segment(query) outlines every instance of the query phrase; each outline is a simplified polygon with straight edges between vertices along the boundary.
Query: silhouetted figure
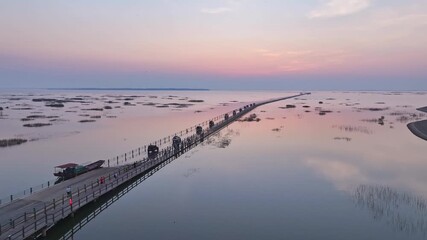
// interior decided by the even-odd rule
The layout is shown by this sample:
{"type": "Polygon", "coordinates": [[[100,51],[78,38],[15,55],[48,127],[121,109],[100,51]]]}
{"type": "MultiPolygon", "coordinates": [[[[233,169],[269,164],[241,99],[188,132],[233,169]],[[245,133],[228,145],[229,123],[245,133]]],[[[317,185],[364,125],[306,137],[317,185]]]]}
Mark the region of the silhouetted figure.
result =
{"type": "Polygon", "coordinates": [[[66,189],[67,196],[70,197],[71,197],[71,188],[69,185],[66,189]]]}

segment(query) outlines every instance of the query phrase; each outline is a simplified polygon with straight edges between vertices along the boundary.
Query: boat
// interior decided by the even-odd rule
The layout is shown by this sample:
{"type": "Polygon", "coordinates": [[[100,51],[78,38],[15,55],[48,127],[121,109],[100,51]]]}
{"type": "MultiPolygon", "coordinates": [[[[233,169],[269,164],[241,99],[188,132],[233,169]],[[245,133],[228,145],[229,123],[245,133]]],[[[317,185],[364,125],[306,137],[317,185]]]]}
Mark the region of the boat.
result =
{"type": "Polygon", "coordinates": [[[58,177],[59,182],[64,181],[77,176],[96,169],[101,167],[104,164],[105,160],[98,160],[98,161],[91,163],[87,165],[81,165],[74,163],[68,163],[57,166],[55,168],[54,176],[58,177]]]}

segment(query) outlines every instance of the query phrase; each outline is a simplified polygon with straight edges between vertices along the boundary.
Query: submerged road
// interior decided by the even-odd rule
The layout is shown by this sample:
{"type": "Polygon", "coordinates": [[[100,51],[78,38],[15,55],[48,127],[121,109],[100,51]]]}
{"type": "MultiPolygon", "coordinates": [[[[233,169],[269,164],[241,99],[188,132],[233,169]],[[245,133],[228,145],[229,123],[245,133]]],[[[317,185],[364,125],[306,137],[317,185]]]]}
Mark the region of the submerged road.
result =
{"type": "MultiPolygon", "coordinates": [[[[408,124],[407,125],[408,129],[415,135],[418,137],[427,141],[427,120],[421,120],[423,121],[412,122],[408,124]]],[[[422,107],[424,108],[418,108],[417,110],[427,113],[427,107],[422,107]]]]}
{"type": "Polygon", "coordinates": [[[407,126],[412,133],[418,137],[422,139],[427,140],[427,120],[422,120],[424,121],[420,121],[409,123],[407,126]]]}
{"type": "MultiPolygon", "coordinates": [[[[206,138],[222,129],[259,106],[266,104],[305,95],[308,93],[302,93],[297,95],[269,100],[256,103],[252,103],[230,112],[214,118],[199,125],[200,126],[209,125],[200,133],[195,133],[189,132],[192,128],[181,131],[181,137],[184,131],[188,134],[182,141],[178,148],[174,148],[170,144],[163,147],[155,157],[144,157],[139,160],[119,166],[114,167],[110,167],[110,160],[108,160],[108,167],[97,169],[79,176],[44,189],[22,198],[14,200],[7,204],[0,205],[0,240],[5,239],[23,239],[46,234],[47,230],[52,227],[59,221],[73,215],[75,211],[121,185],[155,168],[167,160],[177,157],[183,153],[196,146],[206,138]],[[66,188],[70,185],[72,192],[72,196],[68,197],[66,193],[66,188]],[[105,178],[104,182],[99,181],[101,177],[105,178]]],[[[141,148],[135,152],[137,156],[141,155],[141,148]]],[[[170,138],[164,138],[164,143],[170,142],[170,138]]],[[[130,153],[134,157],[134,150],[130,153]]],[[[125,161],[127,155],[124,154],[125,161]]],[[[117,163],[119,163],[118,156],[117,163]]]]}

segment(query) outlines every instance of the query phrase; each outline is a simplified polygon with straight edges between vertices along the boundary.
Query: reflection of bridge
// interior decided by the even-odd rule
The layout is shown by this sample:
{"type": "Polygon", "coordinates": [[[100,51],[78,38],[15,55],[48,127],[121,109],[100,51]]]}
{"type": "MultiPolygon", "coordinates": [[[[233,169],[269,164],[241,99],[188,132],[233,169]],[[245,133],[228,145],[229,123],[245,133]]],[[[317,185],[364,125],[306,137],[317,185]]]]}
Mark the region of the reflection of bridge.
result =
{"type": "MultiPolygon", "coordinates": [[[[63,219],[74,216],[75,212],[87,204],[98,200],[102,200],[101,196],[114,191],[120,191],[118,195],[112,197],[106,203],[101,205],[100,209],[107,207],[127,192],[149,176],[181,154],[196,146],[206,138],[232,123],[258,106],[304,95],[305,93],[292,96],[274,99],[256,103],[252,103],[230,112],[221,115],[173,135],[166,137],[151,144],[162,149],[141,160],[141,155],[147,155],[148,147],[144,146],[119,156],[107,160],[107,167],[92,171],[56,185],[47,184],[45,188],[35,193],[31,188],[24,197],[18,199],[11,196],[9,203],[0,206],[0,239],[21,239],[41,235],[46,235],[46,231],[54,226],[63,219]],[[170,145],[174,135],[182,137],[179,147],[170,145]],[[66,186],[71,186],[72,190],[71,197],[64,194],[66,186]],[[202,130],[194,134],[194,130],[200,130],[200,126],[202,130]],[[125,187],[122,191],[118,189],[125,187]]],[[[66,237],[73,235],[67,233],[66,237]]]]}

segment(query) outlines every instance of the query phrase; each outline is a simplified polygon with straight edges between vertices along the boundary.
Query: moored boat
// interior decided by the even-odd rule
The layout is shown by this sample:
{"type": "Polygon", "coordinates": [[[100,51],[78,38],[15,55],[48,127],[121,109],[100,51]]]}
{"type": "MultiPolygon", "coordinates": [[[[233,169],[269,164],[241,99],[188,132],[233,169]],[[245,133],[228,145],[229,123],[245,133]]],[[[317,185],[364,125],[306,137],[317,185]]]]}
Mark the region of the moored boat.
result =
{"type": "Polygon", "coordinates": [[[96,169],[101,167],[104,164],[105,160],[98,160],[98,161],[91,163],[87,165],[81,165],[74,163],[69,163],[57,166],[55,168],[54,176],[58,176],[58,181],[56,182],[60,182],[77,176],[96,169]]]}

